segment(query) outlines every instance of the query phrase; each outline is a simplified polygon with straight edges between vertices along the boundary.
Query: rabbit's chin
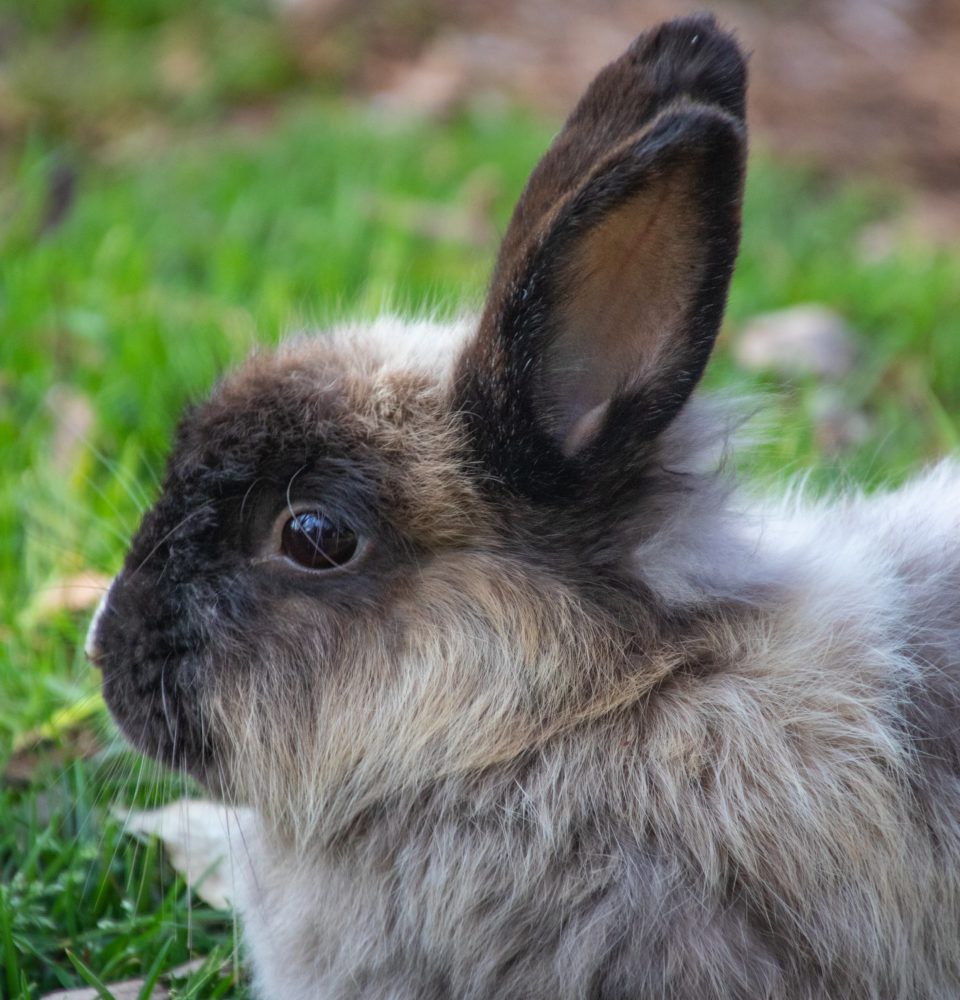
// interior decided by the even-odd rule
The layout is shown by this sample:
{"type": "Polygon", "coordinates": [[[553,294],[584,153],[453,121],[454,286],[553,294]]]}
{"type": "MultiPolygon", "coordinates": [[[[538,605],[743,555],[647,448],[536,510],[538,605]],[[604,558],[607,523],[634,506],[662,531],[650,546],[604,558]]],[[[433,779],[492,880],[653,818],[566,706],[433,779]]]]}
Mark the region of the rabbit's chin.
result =
{"type": "Polygon", "coordinates": [[[217,777],[219,770],[213,742],[198,710],[187,707],[186,699],[158,686],[152,691],[141,690],[131,671],[114,668],[105,670],[102,685],[104,700],[123,734],[134,748],[169,768],[186,772],[214,791],[219,791],[217,777]]]}

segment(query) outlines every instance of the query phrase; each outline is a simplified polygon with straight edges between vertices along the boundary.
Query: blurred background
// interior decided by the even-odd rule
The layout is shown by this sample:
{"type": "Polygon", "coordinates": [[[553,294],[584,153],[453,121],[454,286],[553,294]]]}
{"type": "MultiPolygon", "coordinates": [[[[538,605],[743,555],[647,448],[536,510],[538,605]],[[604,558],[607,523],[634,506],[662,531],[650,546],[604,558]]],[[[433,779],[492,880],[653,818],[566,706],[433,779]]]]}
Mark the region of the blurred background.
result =
{"type": "Polygon", "coordinates": [[[0,132],[7,146],[37,132],[90,149],[127,149],[161,143],[173,129],[190,125],[266,127],[288,100],[322,93],[375,103],[391,114],[441,119],[482,103],[515,103],[556,117],[565,113],[597,68],[621,51],[624,40],[658,20],[709,7],[752,51],[751,123],[760,141],[774,150],[846,172],[880,172],[923,190],[930,229],[956,224],[960,163],[960,5],[954,0],[722,0],[709,5],[654,0],[312,0],[5,0],[0,5],[0,50],[3,62],[0,132]]]}
{"type": "Polygon", "coordinates": [[[751,0],[693,4],[629,0],[0,0],[0,997],[35,998],[68,988],[125,996],[242,997],[246,993],[231,915],[218,898],[196,896],[168,853],[130,817],[198,790],[125,752],[108,721],[81,649],[86,622],[156,486],[178,411],[249,350],[288,331],[387,309],[448,315],[479,306],[497,243],[523,181],[585,85],[637,32],[666,17],[708,7],[750,48],[752,157],[742,254],[708,386],[762,398],[759,441],[738,462],[758,489],[802,474],[812,492],[890,485],[960,445],[960,0],[751,0]]]}

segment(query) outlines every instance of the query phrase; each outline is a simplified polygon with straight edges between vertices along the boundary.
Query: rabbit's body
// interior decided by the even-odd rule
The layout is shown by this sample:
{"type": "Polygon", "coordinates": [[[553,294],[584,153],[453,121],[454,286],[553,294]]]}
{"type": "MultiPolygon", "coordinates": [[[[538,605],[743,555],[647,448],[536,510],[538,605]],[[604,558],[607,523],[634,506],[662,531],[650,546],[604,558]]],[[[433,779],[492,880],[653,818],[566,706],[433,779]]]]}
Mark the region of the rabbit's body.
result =
{"type": "Polygon", "coordinates": [[[159,501],[146,516],[91,632],[89,651],[103,670],[105,699],[132,741],[255,811],[240,848],[249,861],[241,908],[261,994],[267,998],[576,998],[948,1000],[960,992],[960,469],[947,463],[889,497],[766,508],[742,497],[719,469],[728,437],[723,412],[690,396],[714,343],[736,254],[744,161],[744,62],[735,44],[706,17],[674,21],[641,38],[598,77],[531,178],[506,235],[483,316],[454,328],[399,328],[395,321],[292,342],[275,354],[255,357],[183,419],[159,501]]]}
{"type": "MultiPolygon", "coordinates": [[[[499,671],[487,675],[486,703],[455,705],[463,680],[446,669],[467,659],[464,649],[441,656],[414,646],[401,712],[416,725],[395,747],[398,719],[368,727],[385,741],[363,756],[377,762],[376,789],[362,789],[343,757],[318,763],[317,788],[351,789],[347,800],[317,807],[312,841],[300,846],[251,827],[240,851],[252,868],[241,898],[247,940],[264,996],[289,998],[542,997],[784,998],[954,998],[960,988],[960,722],[960,466],[946,462],[893,494],[808,504],[800,496],[768,507],[732,492],[711,447],[705,456],[703,427],[721,424],[708,402],[694,400],[660,441],[664,496],[648,493],[631,558],[644,598],[636,608],[636,635],[643,635],[643,675],[613,676],[610,650],[630,647],[630,609],[598,636],[596,613],[522,565],[508,581],[487,577],[471,552],[425,567],[418,594],[437,594],[429,632],[441,646],[469,643],[482,602],[462,599],[468,586],[504,592],[485,608],[504,644],[499,671]],[[450,774],[422,783],[413,776],[439,764],[409,755],[431,711],[441,744],[482,759],[449,761],[450,774]],[[516,693],[516,666],[548,685],[530,693],[550,731],[536,740],[520,735],[538,721],[507,713],[516,693]],[[547,622],[557,642],[511,664],[524,622],[547,622]],[[566,707],[563,691],[585,675],[604,679],[566,707]],[[666,621],[651,625],[647,587],[652,591],[666,621]]],[[[398,372],[385,366],[368,398],[386,398],[398,372]]],[[[404,344],[403,332],[390,322],[392,345],[404,344]]],[[[490,664],[489,647],[474,654],[490,664]]]]}

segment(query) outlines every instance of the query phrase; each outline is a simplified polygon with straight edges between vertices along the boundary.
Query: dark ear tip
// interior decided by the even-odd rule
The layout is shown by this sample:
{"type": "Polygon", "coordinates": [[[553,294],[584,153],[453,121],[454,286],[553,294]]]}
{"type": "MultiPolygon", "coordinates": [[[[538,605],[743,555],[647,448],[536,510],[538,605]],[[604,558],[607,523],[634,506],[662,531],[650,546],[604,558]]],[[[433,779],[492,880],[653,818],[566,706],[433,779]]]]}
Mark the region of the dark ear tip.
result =
{"type": "Polygon", "coordinates": [[[741,121],[745,119],[745,96],[747,77],[746,56],[733,34],[720,28],[714,16],[707,12],[674,19],[640,35],[631,45],[629,53],[635,64],[652,77],[657,90],[686,96],[697,102],[717,105],[741,121]]]}

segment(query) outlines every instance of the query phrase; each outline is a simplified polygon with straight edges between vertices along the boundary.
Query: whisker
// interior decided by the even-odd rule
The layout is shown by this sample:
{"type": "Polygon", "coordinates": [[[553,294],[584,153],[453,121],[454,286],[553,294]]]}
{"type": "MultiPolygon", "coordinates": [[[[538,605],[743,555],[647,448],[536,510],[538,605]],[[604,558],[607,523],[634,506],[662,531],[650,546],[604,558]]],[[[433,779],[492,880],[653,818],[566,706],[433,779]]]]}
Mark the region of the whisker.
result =
{"type": "Polygon", "coordinates": [[[292,504],[292,487],[297,477],[308,467],[305,463],[293,473],[288,482],[285,493],[286,505],[291,516],[295,516],[295,511],[292,504]]]}
{"type": "Polygon", "coordinates": [[[153,547],[129,575],[131,577],[135,576],[161,547],[164,543],[192,519],[201,514],[206,513],[214,506],[213,501],[207,501],[186,515],[175,525],[161,537],[153,547]]]}

